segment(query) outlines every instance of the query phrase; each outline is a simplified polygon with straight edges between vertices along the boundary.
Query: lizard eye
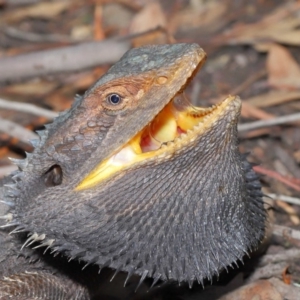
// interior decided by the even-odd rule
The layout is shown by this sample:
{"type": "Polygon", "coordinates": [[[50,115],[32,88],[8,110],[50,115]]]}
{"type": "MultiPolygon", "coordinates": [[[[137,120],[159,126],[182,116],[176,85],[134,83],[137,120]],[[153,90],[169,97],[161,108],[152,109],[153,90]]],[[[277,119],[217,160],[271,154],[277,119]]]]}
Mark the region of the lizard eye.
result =
{"type": "Polygon", "coordinates": [[[121,101],[122,99],[120,95],[118,94],[113,93],[113,94],[108,95],[107,98],[108,103],[112,105],[118,105],[121,101]]]}
{"type": "Polygon", "coordinates": [[[126,93],[119,94],[121,93],[116,93],[113,90],[110,94],[110,92],[107,92],[101,104],[104,108],[107,114],[117,114],[125,108],[128,101],[128,95],[126,95],[126,93]]]}

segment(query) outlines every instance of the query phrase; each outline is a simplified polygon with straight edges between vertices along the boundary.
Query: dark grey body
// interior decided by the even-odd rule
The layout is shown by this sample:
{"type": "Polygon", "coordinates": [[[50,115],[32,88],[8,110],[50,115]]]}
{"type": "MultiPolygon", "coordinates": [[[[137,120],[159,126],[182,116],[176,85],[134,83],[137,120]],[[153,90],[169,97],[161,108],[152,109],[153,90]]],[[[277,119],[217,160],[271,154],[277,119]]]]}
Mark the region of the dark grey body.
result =
{"type": "MultiPolygon", "coordinates": [[[[265,218],[260,184],[256,175],[247,161],[238,151],[237,128],[240,107],[233,105],[201,135],[171,155],[144,161],[101,182],[94,187],[80,191],[74,190],[77,185],[91,169],[128,140],[151,120],[162,109],[185,82],[184,71],[176,76],[167,88],[156,86],[150,79],[161,74],[170,75],[182,58],[189,57],[191,69],[196,68],[192,53],[200,53],[197,45],[160,46],[131,51],[117,64],[83,97],[78,99],[70,111],[60,117],[41,134],[41,140],[37,143],[35,151],[18,164],[21,170],[14,175],[12,186],[5,188],[3,199],[11,206],[9,210],[13,217],[7,225],[15,226],[18,230],[33,234],[26,244],[38,241],[55,253],[62,253],[67,258],[103,267],[107,267],[141,276],[141,282],[147,277],[152,277],[155,283],[158,279],[191,282],[196,280],[201,283],[206,278],[211,278],[225,268],[243,257],[245,253],[257,246],[264,236],[265,218]],[[113,114],[97,107],[94,103],[97,92],[101,100],[102,85],[119,83],[124,77],[127,85],[133,84],[136,90],[141,89],[147,91],[136,107],[132,107],[113,114]],[[59,166],[63,176],[61,181],[57,179],[60,175],[52,171],[52,166],[59,166]],[[149,62],[141,69],[142,60],[133,59],[139,55],[149,62]],[[144,82],[149,82],[150,88],[145,88],[144,82]],[[165,55],[168,60],[160,60],[165,55]]],[[[9,259],[15,260],[20,244],[18,236],[8,238],[0,252],[0,274],[7,276],[24,271],[9,267],[9,259]]],[[[53,272],[56,268],[41,261],[35,268],[53,272]]],[[[5,286],[0,283],[0,295],[4,294],[5,286]]],[[[83,290],[80,300],[89,297],[83,290]]],[[[70,299],[52,296],[44,299],[70,299]]],[[[56,276],[65,278],[58,269],[56,276]]],[[[56,284],[54,279],[54,290],[61,289],[56,284]]],[[[5,240],[8,235],[2,234],[0,239],[5,240]]],[[[66,285],[74,286],[67,278],[66,285]]],[[[24,250],[30,252],[30,256],[34,255],[32,250],[24,250]]]]}

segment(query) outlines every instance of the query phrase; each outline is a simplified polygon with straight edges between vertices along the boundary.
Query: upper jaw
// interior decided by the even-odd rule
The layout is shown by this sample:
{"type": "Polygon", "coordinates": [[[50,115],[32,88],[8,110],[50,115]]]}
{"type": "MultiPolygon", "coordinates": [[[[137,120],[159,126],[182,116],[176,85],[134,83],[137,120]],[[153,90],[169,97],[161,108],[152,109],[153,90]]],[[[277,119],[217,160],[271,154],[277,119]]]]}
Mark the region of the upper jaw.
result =
{"type": "MultiPolygon", "coordinates": [[[[139,70],[140,74],[132,73],[125,75],[128,77],[132,76],[138,80],[141,79],[149,82],[149,86],[146,88],[143,96],[134,107],[116,117],[115,124],[108,129],[108,133],[105,138],[91,156],[81,168],[80,173],[87,176],[95,166],[101,161],[106,159],[126,145],[132,138],[152,121],[175,96],[178,92],[184,88],[205,61],[206,55],[204,51],[196,44],[189,45],[187,44],[182,44],[183,50],[178,51],[177,57],[170,62],[171,58],[167,56],[165,62],[161,58],[161,65],[156,68],[143,72],[139,70]],[[147,80],[150,76],[151,80],[147,80]]],[[[150,66],[152,61],[156,59],[158,55],[164,48],[169,49],[172,54],[171,47],[177,47],[179,45],[155,46],[156,53],[149,55],[149,47],[141,48],[139,53],[145,51],[145,55],[149,56],[147,61],[143,63],[150,66]]],[[[118,63],[108,72],[113,72],[118,67],[118,63]]],[[[95,88],[94,86],[85,96],[87,98],[95,88]]],[[[139,62],[136,62],[136,66],[131,68],[137,71],[139,62]]],[[[132,54],[136,49],[132,49],[127,56],[132,54]]],[[[97,85],[99,86],[101,79],[97,85]]],[[[75,184],[80,183],[76,181],[75,184]]]]}

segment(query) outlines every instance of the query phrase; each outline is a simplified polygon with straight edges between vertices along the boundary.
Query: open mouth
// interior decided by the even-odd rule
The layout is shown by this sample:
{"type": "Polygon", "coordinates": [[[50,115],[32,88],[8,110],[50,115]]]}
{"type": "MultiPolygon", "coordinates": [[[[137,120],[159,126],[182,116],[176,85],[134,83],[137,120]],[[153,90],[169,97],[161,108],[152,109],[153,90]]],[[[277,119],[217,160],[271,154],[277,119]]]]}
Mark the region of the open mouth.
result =
{"type": "Polygon", "coordinates": [[[208,108],[194,107],[181,90],[156,116],[148,125],[139,132],[126,144],[117,152],[107,159],[101,162],[76,188],[77,191],[92,187],[104,180],[136,163],[149,159],[171,154],[185,145],[195,140],[204,127],[208,127],[213,121],[217,119],[220,113],[227,104],[224,102],[232,101],[235,97],[230,97],[219,104],[208,108]]]}
{"type": "MultiPolygon", "coordinates": [[[[162,98],[156,107],[156,116],[151,120],[147,115],[143,123],[144,127],[136,133],[135,131],[129,141],[107,158],[103,160],[76,186],[75,190],[79,191],[84,189],[91,188],[108,179],[120,172],[131,168],[136,164],[141,164],[150,160],[164,160],[171,157],[177,152],[187,147],[205,133],[223,114],[227,113],[229,107],[235,106],[234,110],[239,110],[241,105],[239,98],[230,96],[220,103],[209,108],[195,107],[191,103],[185,96],[183,92],[198,72],[205,60],[206,56],[204,51],[197,45],[193,45],[193,47],[183,55],[180,52],[180,58],[178,64],[170,64],[169,75],[173,76],[172,89],[178,88],[172,95],[170,99],[162,98]],[[160,106],[162,102],[164,106],[160,106]]],[[[158,77],[157,82],[166,91],[170,91],[168,82],[159,79],[165,77],[158,77]]]]}

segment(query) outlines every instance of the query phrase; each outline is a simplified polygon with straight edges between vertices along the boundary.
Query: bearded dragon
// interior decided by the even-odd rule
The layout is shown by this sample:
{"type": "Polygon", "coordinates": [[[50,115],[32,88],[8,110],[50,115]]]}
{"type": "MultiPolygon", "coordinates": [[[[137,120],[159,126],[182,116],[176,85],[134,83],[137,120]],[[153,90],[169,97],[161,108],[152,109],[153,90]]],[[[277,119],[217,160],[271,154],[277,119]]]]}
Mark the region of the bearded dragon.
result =
{"type": "Polygon", "coordinates": [[[70,110],[63,113],[42,131],[38,132],[40,138],[32,142],[35,148],[24,160],[12,160],[20,169],[12,175],[10,181],[3,189],[2,201],[7,207],[7,211],[3,216],[0,257],[1,266],[0,299],[11,296],[17,299],[89,299],[90,295],[85,289],[53,273],[54,265],[49,269],[41,254],[38,263],[29,264],[27,257],[37,257],[37,248],[54,253],[62,253],[65,260],[79,260],[100,268],[107,267],[128,273],[128,279],[132,274],[140,275],[140,283],[147,277],[153,278],[153,285],[158,281],[199,282],[218,274],[258,246],[264,235],[266,214],[263,205],[261,188],[258,178],[245,156],[238,152],[237,125],[242,101],[237,97],[230,96],[217,105],[207,108],[195,107],[186,100],[183,91],[205,61],[206,53],[196,44],[175,44],[142,47],[130,50],[82,96],[78,96],[70,110]],[[17,254],[25,252],[22,264],[16,261],[17,254]],[[24,236],[23,247],[17,247],[24,236]],[[8,229],[14,233],[8,237],[6,233],[8,229]]]}

